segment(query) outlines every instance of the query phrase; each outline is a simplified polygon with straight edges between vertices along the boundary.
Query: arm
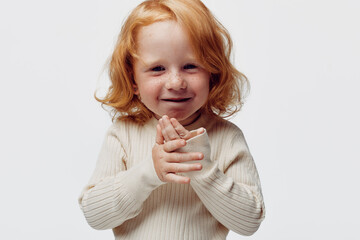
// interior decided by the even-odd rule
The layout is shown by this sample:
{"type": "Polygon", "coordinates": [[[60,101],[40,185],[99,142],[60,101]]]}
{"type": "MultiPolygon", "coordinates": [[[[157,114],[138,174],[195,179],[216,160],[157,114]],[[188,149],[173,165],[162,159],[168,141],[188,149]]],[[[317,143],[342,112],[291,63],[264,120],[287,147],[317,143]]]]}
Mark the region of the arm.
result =
{"type": "Polygon", "coordinates": [[[134,166],[130,169],[126,168],[127,157],[125,152],[121,143],[115,134],[114,129],[110,129],[107,134],[99,156],[95,170],[88,184],[84,189],[79,198],[79,204],[90,226],[96,229],[107,229],[114,228],[122,224],[123,222],[136,216],[141,212],[143,203],[154,189],[163,184],[158,178],[154,169],[151,157],[145,159],[139,164],[134,166]]]}
{"type": "Polygon", "coordinates": [[[253,160],[245,144],[242,134],[236,134],[228,143],[221,145],[228,147],[221,150],[227,153],[220,156],[226,158],[224,162],[228,165],[224,172],[220,171],[218,166],[219,160],[210,159],[210,145],[206,133],[203,134],[197,137],[196,141],[188,141],[187,148],[183,151],[192,151],[196,149],[203,148],[208,150],[204,150],[203,170],[200,172],[193,172],[191,178],[191,185],[201,200],[214,217],[227,228],[242,235],[251,235],[258,229],[264,217],[264,206],[258,174],[253,160]]]}
{"type": "MultiPolygon", "coordinates": [[[[251,235],[257,230],[264,217],[264,206],[258,174],[253,160],[248,149],[242,133],[238,128],[230,128],[226,129],[220,128],[212,132],[217,134],[214,139],[213,144],[218,148],[224,147],[213,156],[217,159],[210,159],[211,149],[207,133],[197,134],[187,141],[186,146],[178,150],[181,152],[202,152],[205,158],[200,162],[204,168],[199,172],[190,172],[182,174],[191,178],[191,185],[201,200],[212,215],[221,223],[229,229],[243,235],[251,235]]],[[[163,135],[167,135],[170,140],[178,133],[178,137],[191,134],[178,123],[175,119],[171,119],[171,124],[165,120],[162,126],[163,135]]]]}

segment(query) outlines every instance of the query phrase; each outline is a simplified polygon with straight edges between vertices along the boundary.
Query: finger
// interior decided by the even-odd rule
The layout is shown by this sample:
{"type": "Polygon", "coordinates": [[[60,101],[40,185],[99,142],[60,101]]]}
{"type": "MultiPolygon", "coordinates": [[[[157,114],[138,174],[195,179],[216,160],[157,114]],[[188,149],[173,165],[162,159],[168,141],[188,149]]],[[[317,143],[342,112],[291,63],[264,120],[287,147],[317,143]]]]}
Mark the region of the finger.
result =
{"type": "Polygon", "coordinates": [[[171,141],[170,140],[169,136],[168,136],[166,131],[165,130],[165,125],[162,117],[159,121],[159,124],[161,128],[161,132],[165,142],[171,141]]]}
{"type": "Polygon", "coordinates": [[[170,182],[182,184],[186,184],[190,183],[190,179],[189,177],[181,176],[177,175],[173,173],[168,173],[165,177],[165,181],[168,182],[170,182]]]}
{"type": "Polygon", "coordinates": [[[162,132],[164,136],[166,141],[168,141],[178,139],[181,137],[179,135],[171,123],[169,117],[165,115],[164,115],[161,120],[162,132]]]}
{"type": "Polygon", "coordinates": [[[200,163],[186,164],[176,163],[172,163],[167,166],[167,172],[181,173],[184,172],[198,171],[202,169],[202,165],[200,163]]]}
{"type": "Polygon", "coordinates": [[[200,135],[205,132],[205,129],[204,128],[200,128],[195,131],[190,132],[189,137],[189,138],[185,140],[187,140],[196,136],[200,135]]]}
{"type": "Polygon", "coordinates": [[[173,152],[178,149],[185,146],[186,145],[186,141],[183,139],[175,139],[177,140],[172,140],[168,142],[165,142],[164,145],[164,151],[169,153],[173,152]]]}
{"type": "Polygon", "coordinates": [[[202,126],[201,128],[197,129],[196,133],[197,131],[197,135],[199,135],[205,132],[205,130],[202,126]]]}
{"type": "Polygon", "coordinates": [[[177,120],[178,119],[172,118],[171,117],[170,121],[175,130],[180,137],[186,140],[190,139],[190,132],[183,127],[177,120]]]}
{"type": "Polygon", "coordinates": [[[156,133],[156,143],[159,144],[159,145],[164,144],[164,138],[161,132],[161,128],[159,124],[157,124],[156,129],[157,130],[156,133]]]}
{"type": "Polygon", "coordinates": [[[200,152],[171,152],[169,156],[167,158],[167,162],[172,163],[180,163],[185,162],[202,160],[204,158],[204,154],[200,152]]]}

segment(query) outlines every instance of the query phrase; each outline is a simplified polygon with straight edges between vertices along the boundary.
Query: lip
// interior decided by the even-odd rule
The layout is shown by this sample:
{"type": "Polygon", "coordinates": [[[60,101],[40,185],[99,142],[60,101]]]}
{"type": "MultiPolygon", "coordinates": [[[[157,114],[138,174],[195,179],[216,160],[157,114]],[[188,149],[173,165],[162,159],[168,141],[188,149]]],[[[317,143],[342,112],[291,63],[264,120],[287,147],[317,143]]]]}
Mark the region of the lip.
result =
{"type": "Polygon", "coordinates": [[[181,103],[186,102],[192,99],[191,98],[192,97],[187,98],[163,98],[160,100],[168,102],[181,103]]]}

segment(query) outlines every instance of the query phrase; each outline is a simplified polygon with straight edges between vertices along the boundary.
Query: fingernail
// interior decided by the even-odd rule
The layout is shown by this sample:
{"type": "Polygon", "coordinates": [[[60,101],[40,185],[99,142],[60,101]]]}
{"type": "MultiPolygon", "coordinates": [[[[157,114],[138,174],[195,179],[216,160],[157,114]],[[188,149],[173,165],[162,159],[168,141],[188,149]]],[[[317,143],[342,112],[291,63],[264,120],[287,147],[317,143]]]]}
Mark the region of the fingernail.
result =
{"type": "Polygon", "coordinates": [[[203,154],[201,153],[198,155],[200,160],[201,159],[203,158],[203,154]]]}

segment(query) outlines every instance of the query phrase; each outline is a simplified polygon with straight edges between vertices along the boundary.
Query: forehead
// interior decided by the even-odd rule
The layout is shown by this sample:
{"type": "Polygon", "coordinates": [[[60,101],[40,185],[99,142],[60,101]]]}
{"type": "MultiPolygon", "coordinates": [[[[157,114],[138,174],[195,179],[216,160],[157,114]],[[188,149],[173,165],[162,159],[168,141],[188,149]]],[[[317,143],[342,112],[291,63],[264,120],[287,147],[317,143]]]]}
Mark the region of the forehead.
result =
{"type": "Polygon", "coordinates": [[[171,20],[167,20],[153,23],[149,25],[141,27],[138,31],[136,40],[137,50],[137,54],[142,58],[149,58],[153,55],[160,55],[166,57],[173,57],[173,55],[178,55],[189,54],[193,55],[191,44],[188,35],[183,27],[175,21],[171,20]]]}

